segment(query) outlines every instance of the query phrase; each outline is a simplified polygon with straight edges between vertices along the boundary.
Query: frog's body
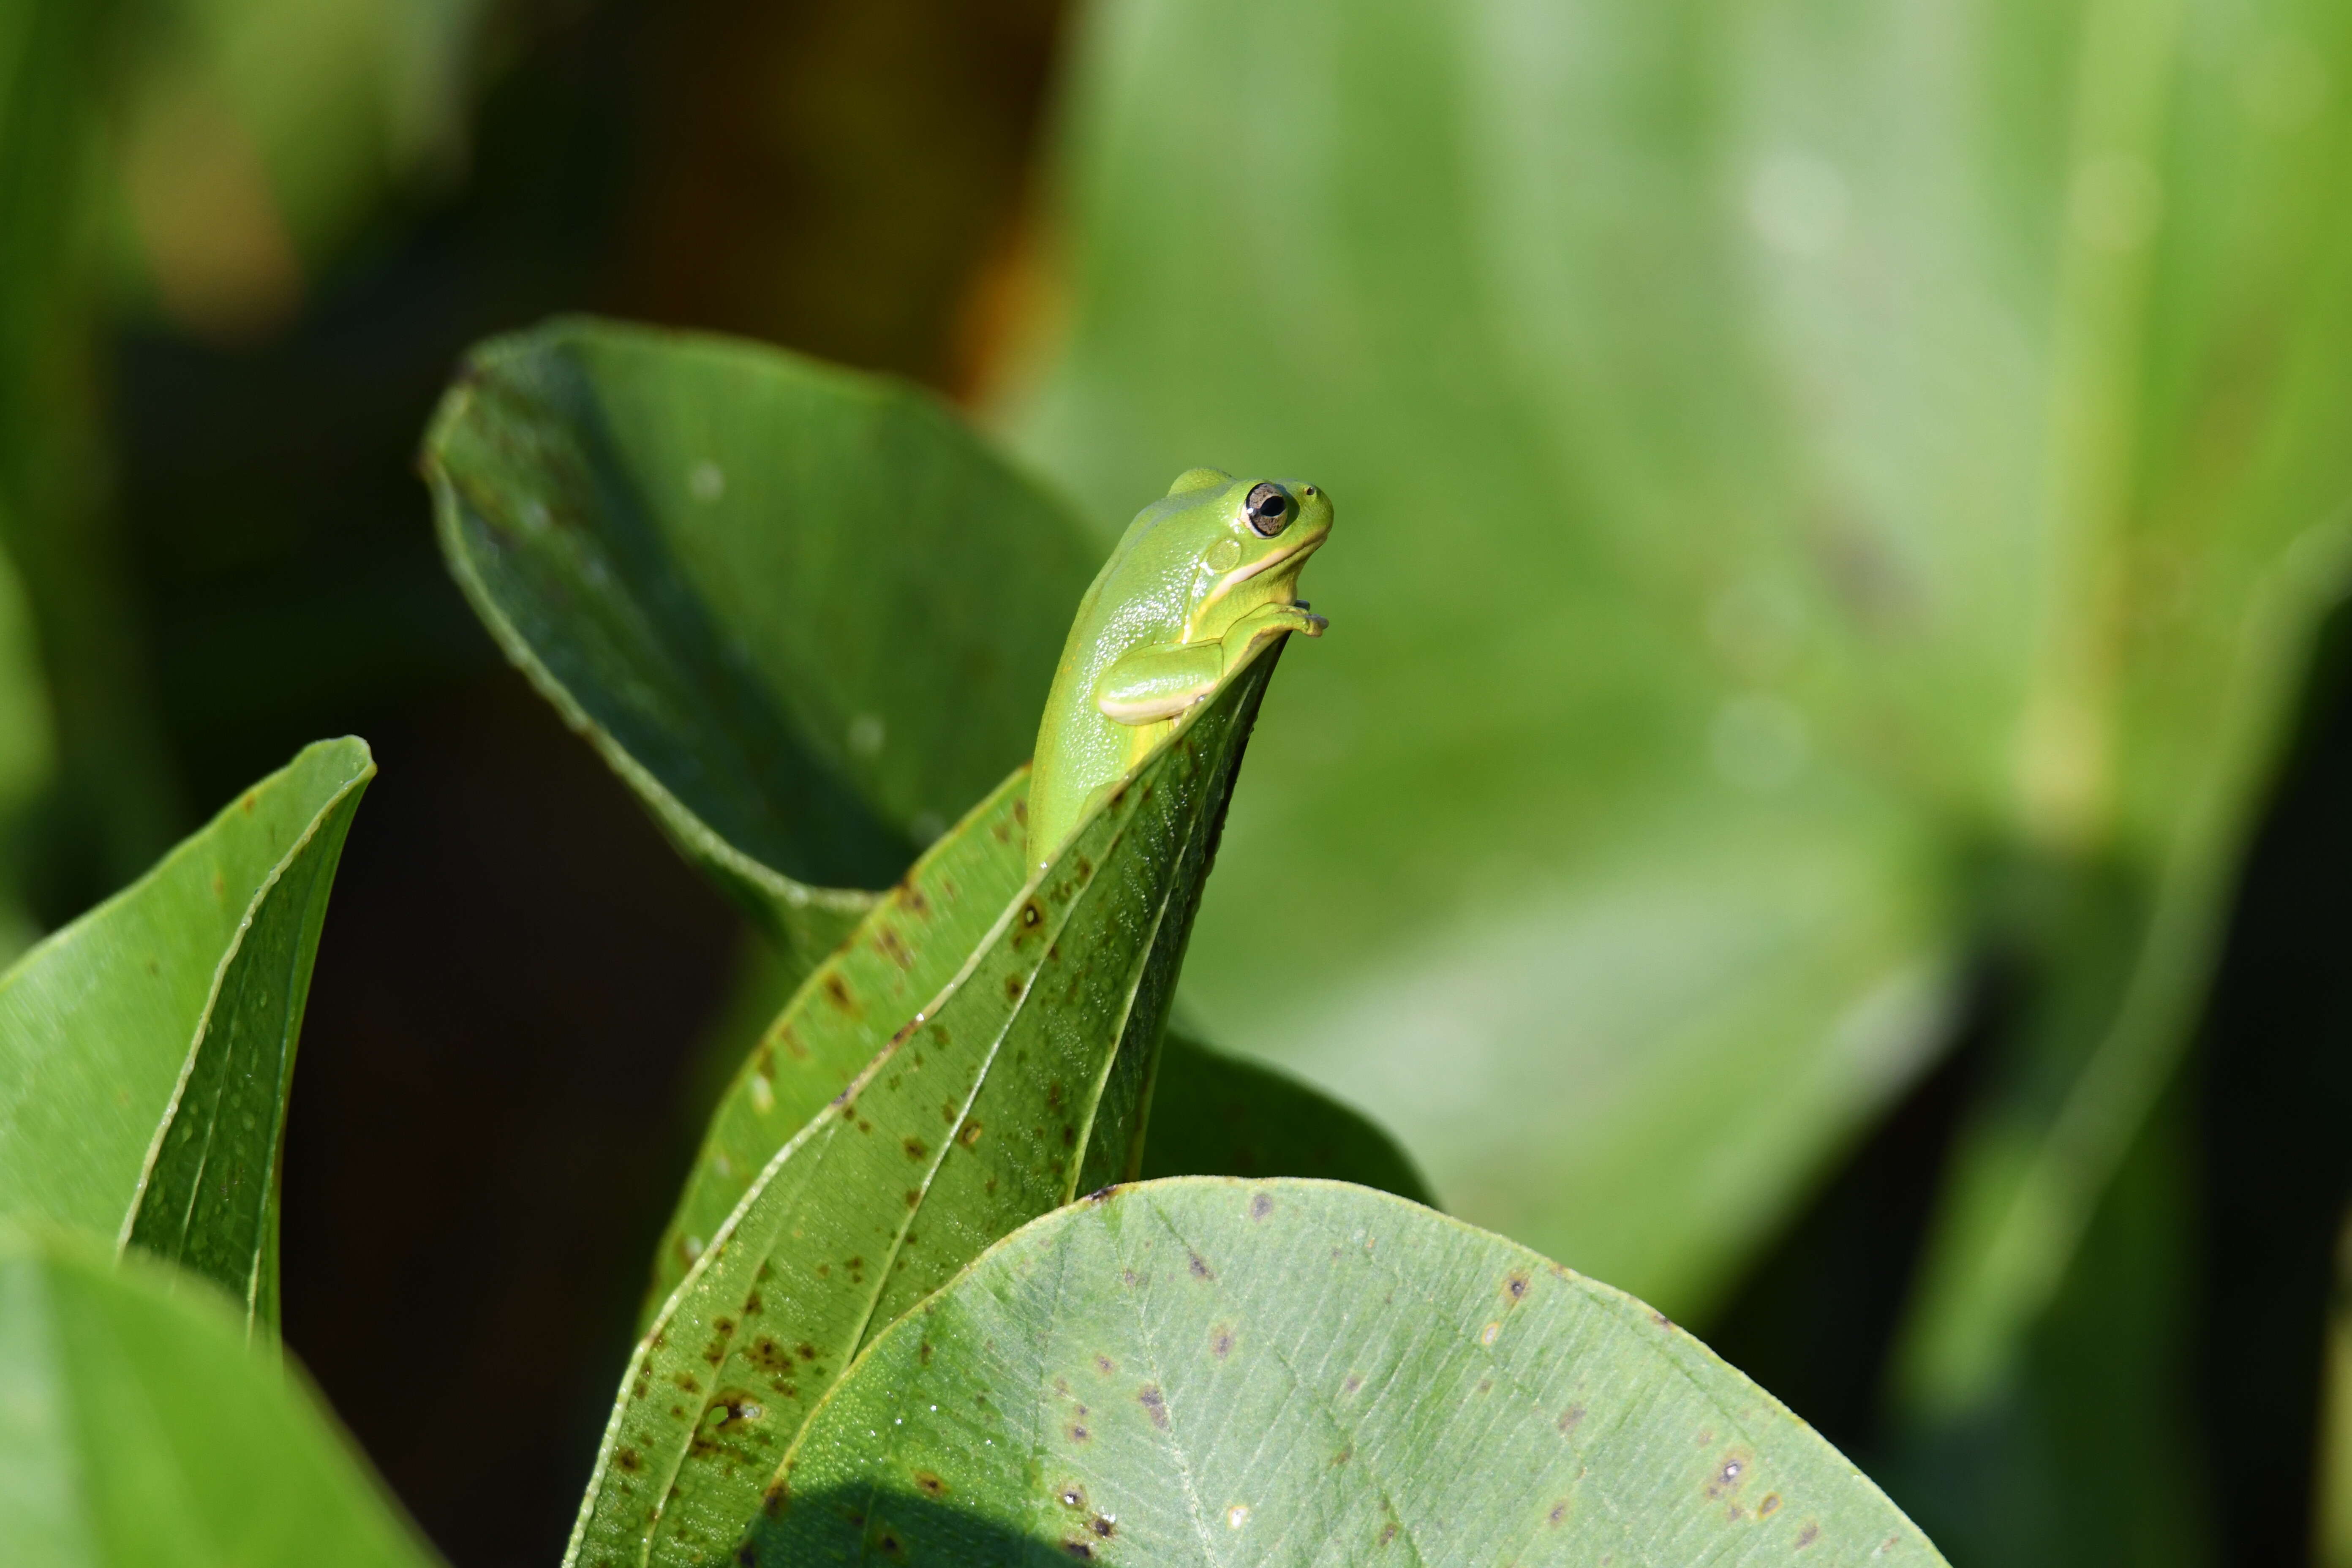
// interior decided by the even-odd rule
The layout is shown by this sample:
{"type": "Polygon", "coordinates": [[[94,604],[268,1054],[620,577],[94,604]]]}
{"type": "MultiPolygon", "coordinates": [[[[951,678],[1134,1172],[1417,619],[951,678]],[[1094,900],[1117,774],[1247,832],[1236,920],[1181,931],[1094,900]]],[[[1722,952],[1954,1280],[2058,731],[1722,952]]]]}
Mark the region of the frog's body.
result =
{"type": "Polygon", "coordinates": [[[1296,598],[1299,568],[1328,536],[1333,518],[1329,499],[1312,485],[1235,479],[1219,470],[1197,468],[1179,477],[1168,494],[1138,513],[1082,601],[1060,660],[1041,725],[1027,805],[1028,861],[1033,871],[1051,858],[1084,819],[1098,795],[1123,776],[1168,734],[1182,713],[1205,699],[1258,647],[1294,630],[1319,637],[1327,624],[1296,598]]]}

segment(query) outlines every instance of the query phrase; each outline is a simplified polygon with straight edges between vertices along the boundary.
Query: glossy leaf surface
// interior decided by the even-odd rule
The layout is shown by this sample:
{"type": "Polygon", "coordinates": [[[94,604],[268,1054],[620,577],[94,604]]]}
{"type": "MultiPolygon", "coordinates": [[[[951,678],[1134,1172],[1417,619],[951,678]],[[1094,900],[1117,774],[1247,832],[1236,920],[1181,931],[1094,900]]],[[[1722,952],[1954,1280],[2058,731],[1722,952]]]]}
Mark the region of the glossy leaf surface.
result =
{"type": "Polygon", "coordinates": [[[32,949],[0,979],[0,1210],[134,1243],[220,1284],[265,1328],[276,1325],[278,1165],[294,1056],[320,926],[342,840],[374,766],[364,742],[347,738],[310,746],[284,770],[257,784],[137,883],[32,949]]]}
{"type": "MultiPolygon", "coordinates": [[[[2143,889],[2127,985],[2053,1027],[1964,1184],[1982,1215],[1936,1272],[1960,1319],[1968,1383],[2047,1295],[2168,1064],[2201,980],[2205,933],[2316,601],[2339,580],[2336,535],[2352,484],[2352,327],[2342,275],[2352,42],[2335,12],[2309,4],[1843,8],[1498,1],[1381,6],[1102,0],[1077,47],[1067,132],[1068,330],[1017,416],[1024,443],[1109,521],[1150,478],[1181,463],[1277,464],[1330,487],[1347,535],[1316,584],[1334,613],[1328,655],[1290,684],[1202,927],[1192,992],[1219,1036],[1349,1091],[1404,1136],[1462,1211],[1680,1311],[1701,1310],[1818,1169],[1937,1043],[1951,963],[1992,923],[1975,879],[1986,848],[2078,871],[2122,865],[2143,889]]],[[[2023,944],[2063,969],[2063,933],[2029,929],[2023,944]]]]}
{"type": "Polygon", "coordinates": [[[1657,1312],[1509,1242],[1395,1198],[1338,1184],[1193,1179],[1121,1188],[1024,1227],[879,1338],[815,1415],[787,1462],[785,1480],[738,1561],[766,1565],[899,1562],[1209,1564],[1397,1562],[1427,1564],[1940,1563],[1940,1556],[1883,1495],[1803,1423],[1657,1312]]]}
{"type": "Polygon", "coordinates": [[[682,848],[784,933],[814,955],[829,949],[865,910],[827,917],[826,888],[880,888],[1025,757],[1070,617],[1097,560],[1095,543],[927,394],[751,345],[574,320],[478,349],[437,416],[425,450],[445,551],[460,583],[504,648],[645,800],[682,848]]]}
{"type": "MultiPolygon", "coordinates": [[[[874,1009],[888,1045],[769,1160],[661,1310],[627,1369],[567,1560],[583,1567],[702,1563],[735,1541],[793,1432],[860,1344],[999,1237],[1082,1192],[1133,1174],[1145,1095],[1178,970],[1245,742],[1276,655],[1269,651],[1241,668],[1108,796],[1055,859],[1016,890],[927,1003],[850,990],[847,962],[818,973],[807,1011],[874,1009]]],[[[968,827],[1017,845],[1017,779],[1002,812],[984,807],[968,827]]]]}
{"type": "MultiPolygon", "coordinates": [[[[782,1143],[856,1079],[903,1021],[940,991],[982,942],[1023,885],[1026,767],[1013,773],[920,858],[853,935],[804,981],[750,1051],[713,1115],[678,1206],[656,1252],[646,1315],[647,1324],[782,1143]]],[[[1308,1175],[1356,1181],[1427,1202],[1428,1190],[1404,1152],[1381,1129],[1296,1079],[1227,1057],[1171,1029],[1153,1081],[1142,1170],[1146,1175],[1202,1174],[1308,1175]]]]}
{"type": "Polygon", "coordinates": [[[247,1343],[241,1317],[207,1288],[175,1286],[171,1270],[136,1259],[118,1266],[100,1243],[68,1235],[30,1237],[10,1226],[0,1232],[0,1541],[9,1563],[56,1568],[421,1568],[436,1560],[397,1515],[299,1373],[247,1343]]]}

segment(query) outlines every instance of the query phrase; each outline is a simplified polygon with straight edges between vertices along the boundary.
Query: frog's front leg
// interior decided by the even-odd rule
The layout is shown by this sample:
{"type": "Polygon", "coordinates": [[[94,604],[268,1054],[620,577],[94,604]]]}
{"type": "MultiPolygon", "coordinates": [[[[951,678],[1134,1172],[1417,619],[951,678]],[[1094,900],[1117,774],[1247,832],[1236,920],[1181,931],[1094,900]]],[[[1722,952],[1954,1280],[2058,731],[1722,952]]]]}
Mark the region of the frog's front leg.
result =
{"type": "Polygon", "coordinates": [[[1303,605],[1267,604],[1237,619],[1219,641],[1172,645],[1154,645],[1132,649],[1112,663],[1097,684],[1095,700],[1099,710],[1116,722],[1137,727],[1172,718],[1209,697],[1225,674],[1241,664],[1262,644],[1293,630],[1319,637],[1328,624],[1303,605]]]}
{"type": "Polygon", "coordinates": [[[1132,649],[1111,663],[1097,685],[1095,703],[1103,715],[1122,725],[1140,726],[1172,718],[1197,703],[1213,690],[1224,668],[1222,648],[1217,642],[1177,645],[1153,645],[1132,649]]]}

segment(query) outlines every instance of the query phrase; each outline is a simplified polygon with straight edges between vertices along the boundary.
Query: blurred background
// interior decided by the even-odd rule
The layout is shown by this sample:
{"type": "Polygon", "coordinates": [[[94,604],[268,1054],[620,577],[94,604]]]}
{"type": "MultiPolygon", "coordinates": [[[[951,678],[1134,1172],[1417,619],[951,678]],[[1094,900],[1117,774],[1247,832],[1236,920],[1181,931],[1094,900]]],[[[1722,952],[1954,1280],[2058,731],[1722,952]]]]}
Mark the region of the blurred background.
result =
{"type": "Polygon", "coordinates": [[[719,1079],[751,937],[488,642],[441,567],[413,458],[427,413],[467,344],[566,310],[732,332],[929,384],[999,434],[1104,535],[1192,463],[1309,476],[1340,508],[1310,594],[1335,624],[1270,698],[1187,970],[1186,1007],[1219,1044],[1280,1061],[1380,1116],[1421,1159],[1448,1206],[1671,1310],[1864,1464],[1960,1563],[2352,1563],[2352,626],[2339,615],[2352,497],[2352,12],[2286,0],[1839,3],[890,0],[0,0],[0,944],[9,951],[89,907],[308,739],[362,733],[383,766],[349,839],[318,964],[290,1130],[284,1247],[287,1336],[400,1498],[457,1568],[557,1560],[612,1394],[650,1250],[719,1079]]]}

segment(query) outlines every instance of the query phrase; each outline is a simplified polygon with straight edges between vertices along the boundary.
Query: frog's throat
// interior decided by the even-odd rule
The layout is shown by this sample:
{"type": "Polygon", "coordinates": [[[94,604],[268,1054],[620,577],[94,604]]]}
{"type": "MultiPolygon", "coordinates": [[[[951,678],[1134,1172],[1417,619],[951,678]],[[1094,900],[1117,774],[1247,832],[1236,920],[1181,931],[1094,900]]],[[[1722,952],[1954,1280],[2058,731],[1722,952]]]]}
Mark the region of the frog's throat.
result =
{"type": "Polygon", "coordinates": [[[1213,610],[1245,583],[1272,573],[1290,578],[1295,598],[1296,579],[1307,558],[1328,539],[1328,530],[1303,536],[1284,551],[1242,566],[1221,578],[1202,598],[1189,618],[1188,641],[1196,637],[1213,610]]]}

